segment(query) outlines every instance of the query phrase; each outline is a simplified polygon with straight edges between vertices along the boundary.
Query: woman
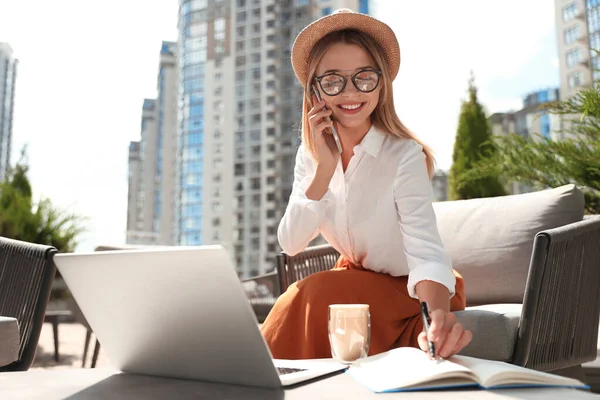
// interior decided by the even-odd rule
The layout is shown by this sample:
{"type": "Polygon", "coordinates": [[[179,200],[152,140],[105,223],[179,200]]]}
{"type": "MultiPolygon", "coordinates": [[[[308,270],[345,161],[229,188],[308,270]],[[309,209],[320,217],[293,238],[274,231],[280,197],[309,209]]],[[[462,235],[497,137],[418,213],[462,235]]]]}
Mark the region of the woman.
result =
{"type": "Polygon", "coordinates": [[[371,344],[369,356],[402,346],[415,346],[427,351],[427,341],[420,312],[420,300],[428,303],[432,322],[428,338],[434,342],[437,356],[448,357],[457,353],[471,341],[471,334],[459,324],[451,311],[464,309],[466,303],[462,278],[452,269],[451,260],[441,241],[432,204],[430,177],[434,170],[434,162],[430,151],[400,121],[394,109],[392,83],[399,70],[400,54],[397,38],[387,25],[371,17],[344,9],[316,21],[304,29],[295,40],[292,51],[292,64],[297,77],[305,89],[303,105],[302,144],[297,153],[292,194],[278,230],[279,243],[287,254],[293,255],[303,250],[319,233],[342,254],[332,270],[314,274],[290,286],[277,301],[261,329],[274,357],[284,359],[331,358],[327,327],[328,305],[336,303],[361,303],[371,305],[371,344]],[[340,154],[330,129],[334,124],[343,149],[340,154]],[[319,103],[311,90],[314,84],[323,100],[319,103]]]}

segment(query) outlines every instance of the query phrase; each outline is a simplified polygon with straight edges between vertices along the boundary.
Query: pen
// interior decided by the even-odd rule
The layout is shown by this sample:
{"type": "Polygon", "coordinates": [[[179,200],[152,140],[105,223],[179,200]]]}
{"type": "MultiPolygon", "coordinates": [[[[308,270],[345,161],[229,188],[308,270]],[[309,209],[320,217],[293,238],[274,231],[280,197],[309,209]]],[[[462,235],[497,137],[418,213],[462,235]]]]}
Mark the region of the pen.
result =
{"type": "Polygon", "coordinates": [[[426,302],[421,302],[421,312],[423,319],[425,330],[427,340],[429,349],[429,353],[432,358],[435,358],[435,350],[433,342],[429,340],[428,333],[431,322],[426,302]]]}

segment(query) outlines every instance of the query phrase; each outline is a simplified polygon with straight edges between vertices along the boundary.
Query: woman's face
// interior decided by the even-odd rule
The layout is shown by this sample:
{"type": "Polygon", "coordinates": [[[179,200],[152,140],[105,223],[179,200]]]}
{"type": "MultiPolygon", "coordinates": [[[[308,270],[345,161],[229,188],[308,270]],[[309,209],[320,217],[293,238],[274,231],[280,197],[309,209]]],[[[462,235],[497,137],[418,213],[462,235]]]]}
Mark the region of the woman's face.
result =
{"type": "Polygon", "coordinates": [[[327,49],[316,70],[316,77],[320,79],[320,84],[316,85],[320,91],[321,96],[328,108],[332,110],[334,120],[345,128],[355,128],[365,124],[378,104],[379,95],[382,85],[382,79],[372,71],[378,71],[377,65],[370,54],[357,45],[337,43],[327,49]],[[358,90],[352,80],[353,75],[355,77],[354,81],[364,90],[369,90],[377,83],[376,89],[368,93],[358,90]],[[340,92],[342,78],[331,73],[342,75],[346,78],[346,84],[340,92]],[[339,92],[337,95],[331,96],[324,92],[323,88],[331,93],[339,92]]]}

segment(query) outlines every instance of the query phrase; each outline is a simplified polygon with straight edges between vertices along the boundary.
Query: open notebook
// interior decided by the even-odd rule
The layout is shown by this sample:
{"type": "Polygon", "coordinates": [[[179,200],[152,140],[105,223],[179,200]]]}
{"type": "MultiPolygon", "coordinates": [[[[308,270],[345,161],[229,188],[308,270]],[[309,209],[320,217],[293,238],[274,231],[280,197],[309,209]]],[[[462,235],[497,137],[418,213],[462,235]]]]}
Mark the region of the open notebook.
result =
{"type": "Polygon", "coordinates": [[[502,362],[485,360],[464,356],[454,356],[447,360],[431,360],[425,352],[415,348],[404,347],[392,350],[378,355],[365,358],[351,365],[347,373],[356,380],[375,392],[387,392],[444,389],[459,387],[474,386],[484,389],[522,387],[566,387],[588,389],[590,388],[576,379],[567,378],[532,370],[502,362]]]}

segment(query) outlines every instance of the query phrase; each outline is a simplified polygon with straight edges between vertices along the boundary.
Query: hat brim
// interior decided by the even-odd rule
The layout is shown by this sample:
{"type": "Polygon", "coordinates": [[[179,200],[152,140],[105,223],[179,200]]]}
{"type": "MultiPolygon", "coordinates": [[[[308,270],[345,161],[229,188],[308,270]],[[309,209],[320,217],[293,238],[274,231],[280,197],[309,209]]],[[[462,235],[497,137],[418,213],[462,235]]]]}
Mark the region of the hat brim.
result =
{"type": "Polygon", "coordinates": [[[369,35],[380,47],[383,53],[391,79],[394,80],[398,73],[400,64],[400,51],[398,41],[392,29],[386,24],[368,15],[354,12],[335,13],[321,18],[306,26],[297,36],[292,46],[291,57],[292,66],[296,76],[303,87],[307,83],[309,59],[311,51],[317,42],[330,33],[343,30],[355,30],[369,35]]]}

